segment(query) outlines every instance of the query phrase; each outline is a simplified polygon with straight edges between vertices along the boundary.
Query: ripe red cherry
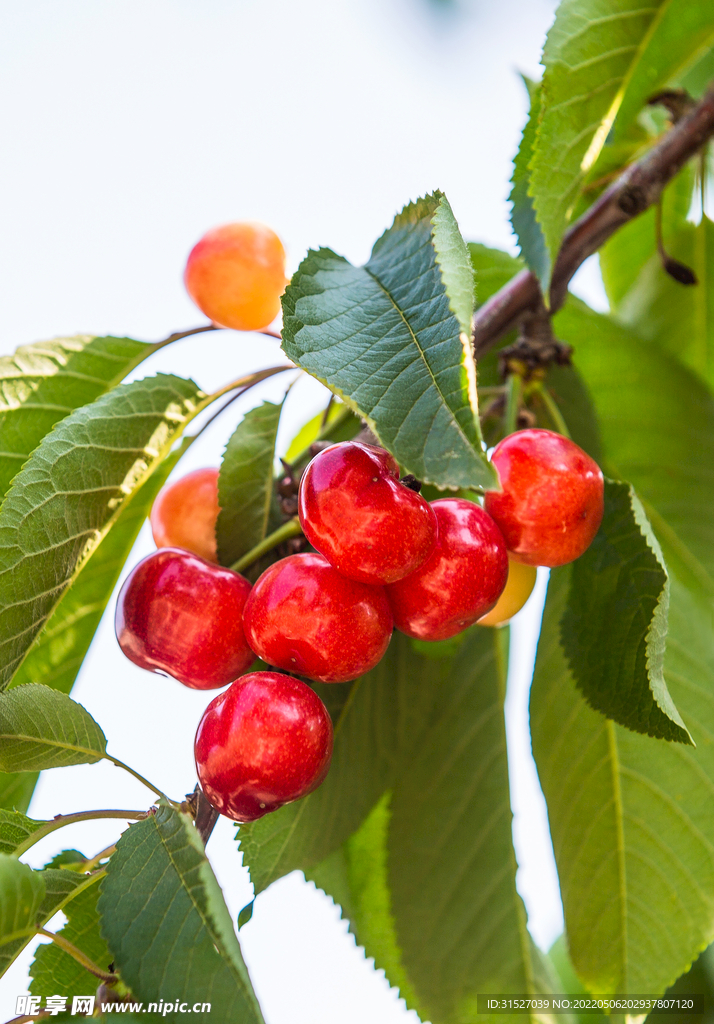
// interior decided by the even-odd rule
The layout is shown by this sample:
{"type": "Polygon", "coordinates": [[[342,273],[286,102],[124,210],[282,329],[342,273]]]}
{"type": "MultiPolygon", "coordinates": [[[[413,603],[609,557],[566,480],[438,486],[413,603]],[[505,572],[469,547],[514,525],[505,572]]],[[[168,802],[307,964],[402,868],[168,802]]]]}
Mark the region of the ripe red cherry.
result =
{"type": "Polygon", "coordinates": [[[128,576],[118,597],[115,621],[117,639],[124,654],[137,665],[148,670],[168,674],[190,688],[209,689],[223,686],[234,680],[251,665],[255,658],[247,643],[242,626],[242,613],[251,588],[250,583],[237,573],[214,565],[187,551],[163,547],[142,560],[128,576]]]}
{"type": "Polygon", "coordinates": [[[319,554],[306,553],[289,556],[272,565],[259,577],[252,590],[244,611],[244,628],[250,647],[268,664],[304,675],[322,682],[342,682],[356,678],[376,666],[384,654],[391,638],[392,616],[384,589],[363,584],[343,577],[319,554]]]}
{"type": "Polygon", "coordinates": [[[566,564],[579,557],[590,545],[600,525],[604,509],[604,487],[603,476],[597,464],[575,443],[559,434],[543,429],[527,429],[509,435],[496,446],[492,458],[500,477],[502,491],[486,493],[485,507],[501,529],[511,556],[524,564],[554,567],[566,564]]]}
{"type": "Polygon", "coordinates": [[[394,582],[413,572],[427,557],[436,540],[436,518],[429,504],[417,493],[399,482],[399,467],[392,456],[383,449],[357,442],[345,442],[328,447],[311,461],[301,481],[299,495],[299,517],[304,532],[310,543],[343,575],[360,582],[379,585],[394,582]]]}
{"type": "Polygon", "coordinates": [[[154,541],[158,547],[178,547],[192,552],[211,562],[217,562],[217,554],[215,528],[219,512],[218,493],[218,468],[202,468],[189,473],[161,489],[154,502],[150,515],[150,520],[154,541]]]}
{"type": "Polygon", "coordinates": [[[508,559],[502,535],[490,516],[477,504],[458,498],[437,499],[432,504],[438,522],[438,536],[434,550],[422,566],[408,577],[386,588],[396,627],[411,637],[429,641],[446,639],[459,633],[485,615],[496,603],[505,586],[508,574],[508,559]]]}
{"type": "Polygon", "coordinates": [[[305,796],[319,786],[328,772],[332,752],[333,732],[330,717],[323,703],[310,687],[300,680],[274,672],[255,672],[244,676],[210,702],[198,726],[194,747],[197,772],[203,790],[211,803],[221,814],[240,822],[255,820],[287,803],[305,796]]]}

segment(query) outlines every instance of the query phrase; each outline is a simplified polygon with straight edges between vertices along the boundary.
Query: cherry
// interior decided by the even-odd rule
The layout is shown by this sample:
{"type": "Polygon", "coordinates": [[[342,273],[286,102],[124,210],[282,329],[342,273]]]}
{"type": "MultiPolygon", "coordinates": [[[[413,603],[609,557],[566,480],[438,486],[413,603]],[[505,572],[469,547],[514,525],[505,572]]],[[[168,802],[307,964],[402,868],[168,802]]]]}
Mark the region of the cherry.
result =
{"type": "Polygon", "coordinates": [[[505,544],[498,528],[489,515],[477,504],[458,498],[447,498],[434,501],[431,505],[437,517],[438,533],[436,545],[426,561],[410,576],[386,587],[396,626],[403,633],[421,640],[442,640],[456,635],[474,623],[494,606],[506,583],[508,566],[505,544]]]}
{"type": "Polygon", "coordinates": [[[299,516],[303,531],[310,543],[344,576],[369,584],[384,584],[394,582],[410,574],[426,559],[436,540],[436,518],[429,504],[418,493],[399,482],[399,468],[393,457],[383,449],[357,442],[345,442],[327,447],[312,460],[302,478],[299,493],[299,516]]]}
{"type": "Polygon", "coordinates": [[[244,628],[250,646],[266,663],[324,682],[342,682],[356,678],[376,666],[386,651],[392,633],[392,618],[385,590],[342,577],[321,554],[306,553],[288,556],[269,567],[257,580],[247,601],[244,614],[244,628]]]}
{"type": "Polygon", "coordinates": [[[212,805],[222,814],[239,822],[255,820],[287,803],[305,796],[319,786],[327,774],[332,753],[333,731],[330,717],[324,704],[309,686],[300,680],[275,672],[250,672],[210,702],[199,724],[194,745],[196,767],[201,786],[212,805]]]}
{"type": "Polygon", "coordinates": [[[604,478],[596,462],[571,440],[549,430],[534,428],[519,431],[504,438],[495,448],[491,460],[498,470],[502,491],[486,493],[485,507],[501,529],[512,558],[527,565],[560,566],[575,560],[589,547],[600,525],[604,509],[604,478]]]}
{"type": "Polygon", "coordinates": [[[243,331],[260,330],[272,322],[280,310],[280,297],[285,287],[285,253],[279,237],[267,226],[252,221],[224,225],[208,231],[191,250],[186,264],[184,280],[187,291],[198,307],[217,325],[243,331]]]}
{"type": "Polygon", "coordinates": [[[213,689],[233,681],[253,663],[255,656],[248,646],[242,627],[242,613],[251,588],[248,580],[231,570],[216,566],[190,552],[173,548],[161,548],[139,562],[126,579],[118,597],[115,621],[117,639],[124,654],[142,668],[170,675],[190,688],[213,689]]]}
{"type": "Polygon", "coordinates": [[[477,621],[480,626],[499,626],[507,623],[523,607],[530,596],[535,584],[537,576],[536,568],[509,559],[508,577],[506,585],[495,606],[484,616],[477,621]]]}
{"type": "Polygon", "coordinates": [[[150,520],[154,541],[158,547],[178,547],[192,552],[211,562],[217,562],[217,553],[215,527],[219,512],[218,495],[218,468],[204,468],[196,470],[165,486],[158,494],[151,509],[150,520]]]}

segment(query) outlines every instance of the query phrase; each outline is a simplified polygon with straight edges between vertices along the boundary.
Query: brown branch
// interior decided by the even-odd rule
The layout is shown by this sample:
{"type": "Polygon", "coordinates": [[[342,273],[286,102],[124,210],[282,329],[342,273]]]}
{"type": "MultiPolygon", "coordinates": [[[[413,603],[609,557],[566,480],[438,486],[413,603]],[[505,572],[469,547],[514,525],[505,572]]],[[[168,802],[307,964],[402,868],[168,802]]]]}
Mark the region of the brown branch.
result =
{"type": "MultiPolygon", "coordinates": [[[[602,246],[618,229],[656,203],[665,187],[684,165],[714,134],[714,86],[711,86],[702,99],[670,129],[644,157],[627,168],[619,177],[565,234],[554,268],[550,293],[551,311],[557,311],[565,301],[569,282],[582,263],[602,246]]],[[[528,270],[522,270],[477,311],[474,320],[473,342],[477,358],[483,355],[504,335],[516,327],[526,314],[537,311],[542,301],[537,278],[528,270]]]]}

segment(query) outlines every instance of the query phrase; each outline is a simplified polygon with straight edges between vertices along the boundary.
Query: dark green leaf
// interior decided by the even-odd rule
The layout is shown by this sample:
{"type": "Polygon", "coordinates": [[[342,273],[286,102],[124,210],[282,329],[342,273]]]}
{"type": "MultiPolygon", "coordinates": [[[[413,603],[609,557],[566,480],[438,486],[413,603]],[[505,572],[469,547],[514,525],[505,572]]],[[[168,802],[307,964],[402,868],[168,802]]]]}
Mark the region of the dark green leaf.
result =
{"type": "Polygon", "coordinates": [[[605,481],[605,515],[599,531],[588,550],[572,564],[569,597],[561,624],[561,642],[578,687],[592,707],[632,730],[665,739],[691,744],[691,737],[672,700],[663,677],[663,667],[669,600],[669,582],[661,550],[635,492],[628,484],[605,481]]]}
{"type": "Polygon", "coordinates": [[[239,829],[238,834],[244,864],[249,868],[256,895],[279,877],[295,869],[309,869],[323,860],[336,849],[356,830],[386,789],[391,787],[402,752],[416,742],[431,718],[440,694],[448,663],[415,655],[407,638],[395,632],[387,654],[375,669],[352,684],[314,686],[320,695],[344,703],[335,725],[335,744],[330,771],[324,783],[312,794],[239,829]]]}
{"type": "Polygon", "coordinates": [[[42,873],[33,870],[13,857],[3,853],[0,856],[0,947],[34,932],[37,915],[45,895],[45,887],[42,873]]]}
{"type": "Polygon", "coordinates": [[[33,771],[84,763],[94,763],[102,758],[106,749],[106,739],[100,727],[84,708],[66,695],[39,684],[26,684],[0,696],[0,767],[5,771],[33,771]]]}
{"type": "Polygon", "coordinates": [[[12,854],[35,832],[46,822],[28,818],[22,813],[10,810],[0,809],[0,853],[7,854],[12,854]]]}
{"type": "MultiPolygon", "coordinates": [[[[541,92],[541,113],[531,166],[530,192],[553,265],[574,204],[587,172],[597,158],[621,104],[623,95],[646,50],[647,42],[671,0],[632,0],[624,6],[620,0],[564,0],[559,6],[543,51],[544,73],[541,92]]],[[[549,275],[540,278],[544,293],[549,292],[549,275]]]]}
{"type": "Polygon", "coordinates": [[[200,407],[201,393],[193,382],[161,375],[117,388],[67,417],[45,438],[15,480],[0,510],[0,681],[6,686],[74,577],[136,491],[165,456],[181,430],[200,407]]]}
{"type": "MultiPolygon", "coordinates": [[[[45,996],[52,993],[60,993],[69,997],[93,992],[97,985],[96,978],[73,958],[56,945],[52,943],[38,946],[30,971],[32,982],[29,989],[32,994],[45,996]]],[[[81,892],[66,907],[67,924],[58,933],[85,953],[91,961],[104,970],[108,969],[112,957],[100,933],[97,906],[99,888],[95,885],[81,892]]]]}
{"type": "Polygon", "coordinates": [[[249,922],[252,918],[254,906],[254,899],[240,910],[237,920],[237,924],[239,929],[249,922]]]}
{"type": "Polygon", "coordinates": [[[533,273],[541,280],[548,280],[550,276],[550,258],[541,227],[536,218],[532,197],[529,193],[530,175],[529,166],[533,153],[541,106],[539,86],[533,83],[529,89],[530,99],[530,113],[514,163],[511,192],[509,198],[512,204],[511,221],[514,232],[518,239],[522,256],[533,273]]]}
{"type": "Polygon", "coordinates": [[[11,481],[33,450],[56,423],[74,410],[97,399],[103,393],[116,385],[137,365],[155,350],[155,346],[124,338],[80,335],[22,346],[12,355],[0,358],[0,497],[6,493],[11,481]]]}
{"type": "MultiPolygon", "coordinates": [[[[99,873],[92,876],[82,875],[70,870],[45,869],[41,872],[36,872],[44,883],[45,894],[37,912],[35,923],[37,927],[45,927],[49,921],[58,911],[63,909],[74,897],[98,881],[99,873]]],[[[4,973],[31,939],[33,935],[29,934],[0,945],[0,977],[4,973]]]]}
{"type": "MultiPolygon", "coordinates": [[[[211,1011],[217,1020],[240,1024],[263,1021],[243,960],[237,938],[219,887],[191,819],[162,803],[151,817],[130,827],[122,836],[108,866],[99,903],[102,933],[115,958],[116,967],[138,1001],[151,1002],[167,997],[192,1003],[211,1001],[211,1011]]],[[[179,1013],[167,1015],[166,1021],[179,1021],[179,1013]]]]}
{"type": "Polygon", "coordinates": [[[375,245],[367,266],[358,269],[326,248],[307,255],[283,297],[284,316],[283,347],[290,358],[324,383],[367,419],[371,427],[408,473],[440,487],[490,486],[494,474],[481,449],[473,359],[469,342],[473,289],[469,257],[445,197],[437,193],[406,207],[375,245]]]}
{"type": "Polygon", "coordinates": [[[216,534],[218,545],[218,558],[221,565],[230,566],[265,538],[274,490],[275,445],[282,407],[266,401],[245,415],[227,443],[219,475],[219,502],[221,510],[216,525],[216,534]]]}

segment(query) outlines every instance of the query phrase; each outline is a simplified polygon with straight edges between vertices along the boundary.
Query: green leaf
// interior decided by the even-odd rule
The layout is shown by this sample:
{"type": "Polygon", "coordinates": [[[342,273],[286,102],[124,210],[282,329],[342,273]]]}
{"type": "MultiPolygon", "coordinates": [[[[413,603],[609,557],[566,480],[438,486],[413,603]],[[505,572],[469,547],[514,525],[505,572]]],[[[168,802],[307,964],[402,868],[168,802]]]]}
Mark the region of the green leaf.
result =
{"type": "Polygon", "coordinates": [[[0,946],[34,932],[37,915],[45,895],[45,887],[42,873],[33,870],[13,857],[3,853],[0,857],[0,946]]]}
{"type": "Polygon", "coordinates": [[[323,426],[324,412],[319,413],[306,423],[292,440],[284,457],[288,464],[310,460],[309,448],[317,439],[335,442],[351,440],[361,428],[361,421],[348,407],[337,401],[332,401],[328,413],[327,423],[323,426]]]}
{"type": "MultiPolygon", "coordinates": [[[[39,946],[30,969],[31,982],[30,989],[31,994],[44,996],[50,993],[60,993],[69,997],[94,992],[97,984],[96,978],[60,947],[52,943],[39,946]]],[[[85,953],[93,963],[103,969],[107,969],[112,960],[112,956],[100,933],[97,906],[99,887],[94,885],[78,894],[66,907],[67,923],[58,933],[85,953]]]]}
{"type": "Polygon", "coordinates": [[[643,46],[628,82],[614,125],[615,137],[621,136],[637,116],[649,98],[679,79],[714,46],[714,28],[711,11],[707,3],[693,2],[689,0],[669,0],[662,5],[643,46]]]}
{"type": "Polygon", "coordinates": [[[161,375],[117,388],[67,417],[45,438],[14,481],[0,510],[0,684],[6,686],[74,577],[130,499],[164,457],[188,420],[200,410],[202,394],[193,382],[161,375]]]}
{"type": "Polygon", "coordinates": [[[549,366],[544,382],[544,386],[557,406],[566,423],[571,439],[587,452],[599,465],[602,461],[602,447],[599,424],[593,410],[591,397],[584,381],[575,367],[554,365],[549,366]]]}
{"type": "Polygon", "coordinates": [[[231,565],[265,538],[274,492],[274,470],[276,437],[283,405],[264,401],[261,405],[248,412],[239,424],[227,443],[221,466],[218,485],[220,510],[216,526],[219,564],[227,566],[231,565]]]}
{"type": "MultiPolygon", "coordinates": [[[[76,895],[97,882],[102,873],[98,872],[93,875],[79,875],[73,871],[46,869],[41,872],[37,872],[44,884],[45,895],[38,909],[35,923],[37,927],[44,927],[55,914],[66,906],[76,895]]],[[[4,973],[32,938],[32,933],[0,945],[0,977],[4,973]]],[[[14,858],[15,863],[21,863],[14,858]]]]}
{"type": "MultiPolygon", "coordinates": [[[[421,1018],[440,1024],[475,1020],[477,993],[536,993],[556,991],[546,964],[528,937],[525,910],[515,887],[516,863],[513,849],[503,706],[508,633],[473,628],[465,637],[426,729],[404,752],[392,793],[383,796],[358,831],[336,853],[307,874],[339,901],[357,939],[421,1018]]],[[[492,1020],[551,1020],[535,1013],[492,1020]]]]}
{"type": "Polygon", "coordinates": [[[507,253],[502,250],[486,246],[480,243],[468,242],[468,248],[476,280],[476,294],[479,306],[483,304],[520,271],[524,269],[524,261],[507,253]]]}
{"type": "Polygon", "coordinates": [[[0,772],[0,806],[8,810],[16,810],[25,814],[29,806],[39,773],[22,772],[18,773],[6,773],[0,772]]]}
{"type": "Polygon", "coordinates": [[[28,818],[20,812],[10,810],[0,809],[0,854],[13,854],[32,835],[46,822],[28,818]]]}
{"type": "Polygon", "coordinates": [[[0,696],[0,768],[5,771],[33,771],[99,761],[104,756],[106,749],[106,738],[96,722],[83,707],[64,694],[39,684],[26,684],[0,696]]]}
{"type": "Polygon", "coordinates": [[[310,869],[335,851],[359,826],[385,791],[391,786],[403,752],[416,742],[429,722],[440,695],[449,663],[416,655],[407,638],[395,632],[385,657],[375,669],[351,684],[314,685],[318,694],[329,702],[327,707],[335,717],[335,742],[331,767],[325,782],[313,793],[252,823],[240,826],[237,835],[244,863],[249,869],[256,895],[278,878],[295,869],[310,869]]]}
{"type": "Polygon", "coordinates": [[[590,705],[629,729],[657,737],[691,744],[691,737],[672,700],[663,677],[663,668],[669,598],[669,582],[661,550],[635,492],[629,484],[605,481],[605,515],[599,531],[588,550],[572,564],[569,598],[561,624],[561,642],[576,683],[590,705]]]}
{"type": "Polygon", "coordinates": [[[470,343],[470,323],[466,323],[466,284],[469,271],[467,255],[444,195],[438,193],[407,206],[375,245],[369,263],[358,269],[327,249],[309,253],[292,279],[283,298],[284,319],[283,346],[288,357],[324,383],[363,416],[406,471],[441,488],[492,486],[495,476],[481,449],[473,358],[470,343]]]}
{"type": "Polygon", "coordinates": [[[124,338],[78,335],[19,347],[13,355],[0,358],[0,497],[6,493],[11,481],[33,450],[56,423],[77,408],[94,401],[103,393],[118,384],[130,371],[155,350],[156,346],[124,338]]]}
{"type": "Polygon", "coordinates": [[[526,81],[530,97],[530,112],[514,162],[514,171],[511,179],[512,189],[509,198],[512,205],[511,224],[519,242],[521,253],[531,271],[541,280],[548,280],[550,276],[550,258],[541,227],[537,220],[532,197],[529,193],[530,174],[529,167],[533,154],[541,106],[539,85],[526,81]]]}
{"type": "MultiPolygon", "coordinates": [[[[648,42],[672,0],[564,0],[557,9],[555,21],[548,34],[542,60],[545,67],[541,90],[541,113],[531,166],[530,193],[545,238],[552,268],[584,178],[600,152],[631,80],[637,70],[648,42]]],[[[549,290],[550,272],[540,278],[542,290],[546,296],[549,290]]]]}
{"type": "MultiPolygon", "coordinates": [[[[654,261],[649,272],[660,286],[668,283],[673,286],[672,292],[686,292],[686,288],[677,284],[665,274],[657,251],[656,236],[656,209],[652,207],[642,214],[622,226],[605,244],[598,252],[603,281],[611,309],[618,313],[621,304],[649,261],[654,261]]],[[[662,232],[665,249],[670,250],[673,237],[685,227],[687,215],[691,205],[695,174],[694,165],[688,164],[678,174],[664,192],[662,199],[662,232]]]]}
{"type": "Polygon", "coordinates": [[[681,744],[663,744],[629,731],[591,710],[577,691],[559,640],[559,627],[568,594],[570,568],[552,571],[531,697],[530,713],[534,756],[545,797],[560,880],[570,952],[578,974],[590,992],[662,993],[688,966],[714,935],[714,823],[710,811],[714,782],[714,648],[710,604],[702,604],[673,577],[669,642],[665,658],[665,679],[674,700],[689,723],[697,749],[681,744]]]}
{"type": "MultiPolygon", "coordinates": [[[[238,1023],[263,1021],[222,894],[190,818],[162,802],[153,816],[133,825],[122,835],[108,866],[99,903],[102,933],[115,958],[116,967],[137,1000],[154,1001],[168,997],[192,1003],[210,1001],[212,1014],[219,1020],[238,1023]]],[[[166,1016],[166,1021],[179,1020],[178,1014],[166,1016]]]]}
{"type": "Polygon", "coordinates": [[[714,383],[714,224],[705,216],[699,225],[684,224],[676,234],[665,239],[668,254],[692,268],[699,284],[686,287],[675,281],[664,272],[657,254],[651,256],[633,285],[617,306],[618,319],[635,329],[645,338],[680,359],[712,387],[714,383]]]}

